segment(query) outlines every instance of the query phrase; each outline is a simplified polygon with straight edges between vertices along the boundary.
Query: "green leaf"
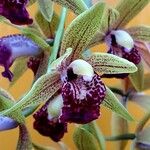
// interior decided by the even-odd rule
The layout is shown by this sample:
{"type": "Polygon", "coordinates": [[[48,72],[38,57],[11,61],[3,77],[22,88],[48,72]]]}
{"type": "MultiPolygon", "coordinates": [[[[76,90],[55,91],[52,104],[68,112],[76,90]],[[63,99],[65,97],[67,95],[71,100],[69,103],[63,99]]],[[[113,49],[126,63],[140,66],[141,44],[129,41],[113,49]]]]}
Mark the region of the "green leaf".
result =
{"type": "Polygon", "coordinates": [[[50,0],[38,0],[39,9],[42,14],[47,21],[50,22],[52,18],[53,14],[53,2],[50,0]]]}
{"type": "Polygon", "coordinates": [[[58,15],[54,12],[52,17],[51,22],[49,22],[46,20],[45,19],[41,13],[42,12],[38,11],[37,12],[35,16],[35,19],[40,28],[44,34],[47,38],[54,38],[55,36],[55,32],[58,26],[59,20],[59,19],[58,15]]]}
{"type": "Polygon", "coordinates": [[[106,107],[110,109],[114,112],[118,114],[121,117],[129,121],[134,121],[133,117],[132,117],[125,107],[121,104],[117,98],[109,88],[105,88],[107,89],[105,98],[102,104],[106,107]]]}
{"type": "Polygon", "coordinates": [[[15,61],[14,66],[12,72],[14,75],[12,83],[11,81],[9,87],[12,87],[20,78],[26,71],[28,69],[27,64],[27,62],[28,58],[20,57],[22,58],[19,58],[15,61]]]}
{"type": "Polygon", "coordinates": [[[51,0],[63,6],[64,7],[65,7],[71,10],[76,14],[77,14],[77,15],[82,13],[83,12],[88,9],[86,5],[83,0],[51,0]]]}
{"type": "Polygon", "coordinates": [[[68,47],[71,47],[73,50],[73,54],[72,58],[75,59],[75,58],[79,58],[80,53],[86,48],[91,40],[99,29],[102,23],[103,17],[104,11],[105,13],[106,4],[104,3],[98,3],[86,11],[81,14],[77,17],[72,22],[67,28],[64,34],[64,36],[62,42],[60,53],[60,55],[64,54],[64,53],[68,47]]]}
{"type": "Polygon", "coordinates": [[[30,136],[26,127],[24,124],[20,124],[19,127],[19,137],[17,146],[16,150],[32,150],[32,143],[30,137],[30,136]]]}
{"type": "Polygon", "coordinates": [[[43,102],[47,101],[61,86],[60,78],[58,74],[53,72],[50,72],[40,77],[33,85],[31,89],[21,100],[16,103],[9,109],[0,113],[0,115],[3,115],[11,117],[12,113],[15,111],[21,110],[29,106],[34,106],[43,102]]]}
{"type": "Polygon", "coordinates": [[[129,75],[129,78],[131,82],[137,91],[142,91],[143,87],[144,77],[144,70],[142,62],[140,62],[137,66],[138,70],[136,72],[129,75]]]}
{"type": "Polygon", "coordinates": [[[82,125],[82,128],[86,129],[88,131],[96,138],[98,143],[101,150],[105,150],[106,148],[105,143],[105,139],[100,129],[97,125],[95,121],[84,125],[82,125]]]}
{"type": "Polygon", "coordinates": [[[85,52],[84,51],[85,55],[84,54],[82,55],[84,60],[85,60],[91,64],[96,72],[107,74],[111,74],[124,73],[132,73],[136,71],[137,71],[137,67],[131,62],[130,62],[127,60],[120,57],[116,56],[112,54],[102,53],[99,52],[91,53],[88,54],[85,52]]]}
{"type": "Polygon", "coordinates": [[[78,127],[75,131],[73,137],[74,142],[76,146],[78,149],[79,150],[98,150],[97,142],[93,135],[88,131],[85,129],[81,127],[78,127]]]}
{"type": "Polygon", "coordinates": [[[20,28],[20,30],[22,33],[23,34],[27,36],[29,38],[30,38],[36,43],[43,49],[49,51],[50,49],[49,43],[48,45],[44,39],[40,33],[40,35],[36,34],[35,30],[30,28],[20,28]]]}
{"type": "Polygon", "coordinates": [[[137,104],[142,107],[148,111],[150,110],[150,95],[147,95],[143,93],[135,93],[130,96],[130,101],[131,101],[137,104]]]}
{"type": "Polygon", "coordinates": [[[114,28],[119,28],[124,26],[138,14],[149,2],[150,0],[121,0],[117,6],[116,7],[116,8],[120,15],[120,17],[115,24],[114,28]]]}
{"type": "Polygon", "coordinates": [[[140,26],[132,27],[125,30],[131,35],[134,40],[139,40],[146,41],[150,42],[150,26],[146,26],[142,25],[144,26],[140,26]]]}

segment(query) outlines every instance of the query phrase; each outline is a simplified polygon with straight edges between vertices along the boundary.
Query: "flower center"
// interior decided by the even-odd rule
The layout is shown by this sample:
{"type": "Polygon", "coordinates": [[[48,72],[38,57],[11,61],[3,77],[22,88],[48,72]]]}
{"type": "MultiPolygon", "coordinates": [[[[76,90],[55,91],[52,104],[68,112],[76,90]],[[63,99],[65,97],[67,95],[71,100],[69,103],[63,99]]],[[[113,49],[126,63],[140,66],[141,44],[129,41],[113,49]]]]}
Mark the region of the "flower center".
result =
{"type": "Polygon", "coordinates": [[[70,81],[77,79],[78,75],[76,73],[75,75],[72,68],[69,68],[67,71],[67,80],[70,81]]]}

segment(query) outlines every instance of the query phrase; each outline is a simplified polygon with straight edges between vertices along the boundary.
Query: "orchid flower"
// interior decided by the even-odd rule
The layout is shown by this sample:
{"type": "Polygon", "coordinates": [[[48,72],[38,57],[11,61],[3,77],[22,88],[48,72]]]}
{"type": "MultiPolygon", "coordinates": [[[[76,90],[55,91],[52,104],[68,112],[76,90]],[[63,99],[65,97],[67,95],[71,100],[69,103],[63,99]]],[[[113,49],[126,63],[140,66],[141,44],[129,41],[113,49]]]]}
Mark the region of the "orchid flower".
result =
{"type": "Polygon", "coordinates": [[[29,1],[30,0],[1,0],[0,3],[0,15],[4,16],[5,17],[10,20],[13,24],[21,25],[30,24],[33,22],[32,19],[29,18],[29,15],[26,9],[26,6],[29,1]]]}
{"type": "Polygon", "coordinates": [[[13,74],[9,69],[13,63],[16,58],[26,56],[31,56],[38,55],[41,51],[38,45],[35,43],[30,39],[22,35],[10,35],[12,36],[8,36],[0,38],[0,65],[4,67],[4,72],[2,72],[2,75],[7,78],[11,81],[13,77],[13,74]]]}
{"type": "Polygon", "coordinates": [[[101,26],[104,18],[106,7],[106,3],[99,3],[97,4],[81,14],[76,18],[73,21],[67,28],[63,36],[61,44],[59,53],[60,57],[55,60],[48,65],[48,69],[47,73],[41,76],[33,85],[31,89],[21,100],[16,103],[9,109],[1,113],[1,115],[5,115],[15,119],[11,114],[13,112],[19,110],[23,110],[30,106],[34,106],[43,102],[47,101],[47,103],[38,111],[34,114],[35,121],[34,124],[34,128],[43,135],[51,137],[55,141],[59,141],[67,130],[67,123],[85,124],[97,119],[100,115],[100,106],[102,103],[109,108],[118,113],[123,117],[130,120],[133,120],[127,111],[119,102],[115,96],[110,91],[106,86],[101,79],[101,75],[104,74],[132,73],[138,70],[137,68],[132,62],[111,54],[97,52],[95,53],[85,53],[84,51],[101,26]],[[56,92],[61,91],[58,93],[56,92]]]}

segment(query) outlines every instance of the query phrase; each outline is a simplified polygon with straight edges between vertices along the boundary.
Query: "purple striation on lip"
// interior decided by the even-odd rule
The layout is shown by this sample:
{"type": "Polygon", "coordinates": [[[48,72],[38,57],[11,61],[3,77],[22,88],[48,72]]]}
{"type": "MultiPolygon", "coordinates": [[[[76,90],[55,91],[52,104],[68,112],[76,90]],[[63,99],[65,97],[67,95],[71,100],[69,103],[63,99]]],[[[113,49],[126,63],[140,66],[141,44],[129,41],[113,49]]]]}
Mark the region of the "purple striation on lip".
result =
{"type": "Polygon", "coordinates": [[[60,117],[61,122],[72,122],[81,124],[85,124],[90,122],[98,118],[100,114],[100,105],[104,99],[106,90],[105,86],[102,82],[100,76],[99,77],[96,73],[91,81],[84,81],[83,77],[81,76],[77,76],[79,77],[74,76],[74,78],[68,78],[72,80],[71,81],[67,81],[63,83],[62,90],[63,103],[64,105],[62,109],[62,113],[60,117]]]}
{"type": "Polygon", "coordinates": [[[44,106],[37,111],[33,116],[35,120],[34,123],[34,129],[36,129],[41,135],[50,137],[53,141],[57,142],[61,140],[61,139],[64,135],[65,132],[67,132],[67,123],[64,123],[60,122],[58,118],[48,119],[48,116],[47,107],[49,103],[48,101],[44,106]]]}

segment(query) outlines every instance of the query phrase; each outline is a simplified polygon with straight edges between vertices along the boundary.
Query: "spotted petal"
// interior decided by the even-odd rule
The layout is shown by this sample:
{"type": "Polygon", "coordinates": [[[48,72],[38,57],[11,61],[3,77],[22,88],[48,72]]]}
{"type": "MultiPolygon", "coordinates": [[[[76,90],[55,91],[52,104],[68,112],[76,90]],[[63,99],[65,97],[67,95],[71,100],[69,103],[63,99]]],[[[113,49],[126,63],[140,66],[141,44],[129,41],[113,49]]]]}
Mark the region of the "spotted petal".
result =
{"type": "Polygon", "coordinates": [[[60,53],[60,55],[64,54],[64,53],[68,47],[71,47],[73,50],[72,58],[75,59],[75,58],[79,58],[80,53],[87,47],[89,43],[101,26],[105,11],[106,5],[105,3],[99,3],[97,4],[81,14],[68,26],[64,34],[64,36],[62,42],[60,53]]]}
{"type": "Polygon", "coordinates": [[[86,54],[85,52],[85,56],[83,53],[83,56],[84,60],[85,60],[91,64],[96,72],[107,74],[111,74],[124,73],[132,73],[136,71],[137,71],[137,69],[135,65],[127,60],[124,59],[117,56],[111,54],[95,52],[96,53],[92,53],[86,54]]]}
{"type": "Polygon", "coordinates": [[[28,106],[33,106],[41,103],[48,100],[61,86],[60,79],[58,74],[53,72],[54,73],[50,72],[52,73],[46,74],[44,75],[39,78],[33,85],[31,89],[27,94],[26,96],[25,96],[19,101],[9,109],[5,111],[0,113],[2,115],[11,116],[12,112],[17,111],[19,109],[21,110],[27,107],[28,106]]]}
{"type": "Polygon", "coordinates": [[[150,26],[146,26],[145,24],[145,26],[143,25],[144,26],[140,26],[132,27],[125,30],[131,35],[134,40],[137,40],[148,41],[149,43],[150,39],[150,35],[149,37],[150,33],[150,26]]]}
{"type": "Polygon", "coordinates": [[[107,88],[106,95],[104,100],[102,104],[106,107],[110,109],[119,115],[123,118],[129,121],[133,121],[134,120],[133,118],[129,113],[125,107],[121,104],[117,98],[109,88],[107,88]]]}
{"type": "Polygon", "coordinates": [[[150,0],[121,0],[117,6],[116,7],[117,11],[120,13],[120,17],[115,24],[114,28],[122,27],[124,26],[139,13],[150,1],[150,0]]]}
{"type": "Polygon", "coordinates": [[[79,14],[83,12],[87,9],[87,7],[83,0],[51,0],[59,4],[72,10],[75,14],[79,14]]]}
{"type": "Polygon", "coordinates": [[[119,12],[115,9],[111,8],[107,8],[103,18],[103,22],[102,24],[100,29],[99,27],[99,30],[93,38],[89,44],[88,47],[91,47],[100,43],[104,41],[106,34],[106,33],[112,29],[112,26],[116,21],[119,17],[119,12]]]}

